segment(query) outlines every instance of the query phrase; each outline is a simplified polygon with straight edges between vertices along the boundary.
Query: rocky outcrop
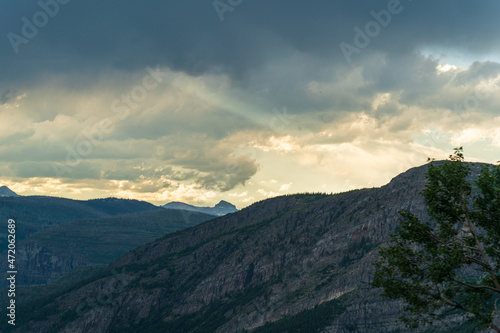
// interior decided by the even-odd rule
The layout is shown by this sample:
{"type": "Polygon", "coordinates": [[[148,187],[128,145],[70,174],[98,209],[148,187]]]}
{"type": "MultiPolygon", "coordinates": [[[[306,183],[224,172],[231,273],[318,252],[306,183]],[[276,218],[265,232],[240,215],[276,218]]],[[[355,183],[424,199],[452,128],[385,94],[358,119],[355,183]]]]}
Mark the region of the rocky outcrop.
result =
{"type": "Polygon", "coordinates": [[[70,252],[62,253],[54,253],[47,246],[42,243],[31,242],[27,242],[17,249],[18,256],[16,260],[23,273],[18,275],[18,286],[29,285],[40,285],[53,282],[66,274],[76,267],[88,265],[83,258],[75,258],[70,252]]]}

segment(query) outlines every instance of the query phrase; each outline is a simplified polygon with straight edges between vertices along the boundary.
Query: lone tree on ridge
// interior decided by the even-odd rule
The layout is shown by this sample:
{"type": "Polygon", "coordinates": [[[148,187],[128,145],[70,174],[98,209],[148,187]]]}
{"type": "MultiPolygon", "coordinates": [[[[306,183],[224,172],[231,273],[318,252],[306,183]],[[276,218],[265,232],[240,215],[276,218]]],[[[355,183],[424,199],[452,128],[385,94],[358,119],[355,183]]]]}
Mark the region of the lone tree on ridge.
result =
{"type": "Polygon", "coordinates": [[[383,296],[404,300],[406,313],[402,318],[407,326],[415,328],[441,319],[452,311],[459,311],[480,328],[488,328],[500,333],[500,328],[493,322],[500,310],[500,166],[485,165],[473,187],[467,179],[471,172],[470,164],[465,162],[462,147],[455,149],[449,160],[440,163],[430,162],[426,176],[427,184],[423,194],[431,221],[424,221],[407,211],[400,212],[402,219],[400,227],[395,234],[391,235],[392,244],[379,250],[382,259],[375,263],[377,269],[371,286],[383,288],[383,296]]]}

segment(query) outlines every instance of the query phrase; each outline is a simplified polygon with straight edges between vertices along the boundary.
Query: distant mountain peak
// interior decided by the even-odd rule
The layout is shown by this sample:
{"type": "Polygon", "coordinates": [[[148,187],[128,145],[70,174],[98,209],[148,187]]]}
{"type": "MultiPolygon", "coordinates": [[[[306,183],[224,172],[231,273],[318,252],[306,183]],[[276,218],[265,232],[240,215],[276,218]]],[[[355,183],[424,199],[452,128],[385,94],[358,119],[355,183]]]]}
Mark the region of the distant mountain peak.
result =
{"type": "Polygon", "coordinates": [[[231,208],[237,210],[235,206],[232,204],[226,201],[222,200],[219,203],[214,206],[214,208],[217,207],[231,208]]]}
{"type": "Polygon", "coordinates": [[[18,197],[20,196],[11,190],[6,186],[1,186],[0,189],[0,197],[18,197]]]}
{"type": "Polygon", "coordinates": [[[168,209],[175,209],[199,212],[216,216],[221,216],[236,212],[239,210],[232,204],[226,201],[222,200],[213,207],[201,207],[195,206],[180,202],[170,202],[161,207],[168,209]]]}

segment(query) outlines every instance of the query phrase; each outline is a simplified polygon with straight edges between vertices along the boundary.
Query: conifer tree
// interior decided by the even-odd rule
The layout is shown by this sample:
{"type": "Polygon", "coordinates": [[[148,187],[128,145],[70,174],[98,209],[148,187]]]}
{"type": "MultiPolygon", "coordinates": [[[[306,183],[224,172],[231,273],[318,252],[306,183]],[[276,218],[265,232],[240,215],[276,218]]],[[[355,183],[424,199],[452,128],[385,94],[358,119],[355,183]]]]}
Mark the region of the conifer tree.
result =
{"type": "Polygon", "coordinates": [[[475,182],[469,182],[471,167],[464,159],[462,146],[444,162],[431,162],[426,175],[427,183],[423,194],[431,221],[422,221],[413,214],[407,211],[400,212],[402,219],[400,227],[392,236],[392,244],[379,250],[382,259],[375,263],[377,269],[371,286],[383,288],[383,296],[404,300],[406,313],[402,318],[407,325],[414,328],[441,319],[451,311],[458,311],[464,314],[468,320],[477,324],[479,328],[489,328],[500,333],[500,328],[493,322],[500,310],[500,166],[485,165],[475,182]]]}

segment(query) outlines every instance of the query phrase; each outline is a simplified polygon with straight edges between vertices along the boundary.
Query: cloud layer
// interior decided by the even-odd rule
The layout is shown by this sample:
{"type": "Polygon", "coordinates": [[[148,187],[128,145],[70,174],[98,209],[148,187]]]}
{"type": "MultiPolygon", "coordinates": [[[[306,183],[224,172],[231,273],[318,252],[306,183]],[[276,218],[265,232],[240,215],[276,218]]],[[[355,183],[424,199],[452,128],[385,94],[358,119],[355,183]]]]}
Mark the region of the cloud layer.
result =
{"type": "Polygon", "coordinates": [[[159,203],[175,199],[204,204],[224,198],[241,206],[268,196],[299,191],[339,191],[360,187],[381,185],[408,168],[424,163],[427,157],[445,158],[454,145],[465,145],[468,156],[489,162],[499,160],[500,52],[497,15],[500,5],[497,1],[363,1],[359,2],[245,1],[220,15],[211,1],[200,1],[195,5],[185,1],[83,1],[44,0],[4,4],[0,14],[0,71],[0,181],[23,193],[86,197],[114,195],[133,197],[159,203]],[[341,46],[347,44],[357,49],[347,57],[341,46]]]}

